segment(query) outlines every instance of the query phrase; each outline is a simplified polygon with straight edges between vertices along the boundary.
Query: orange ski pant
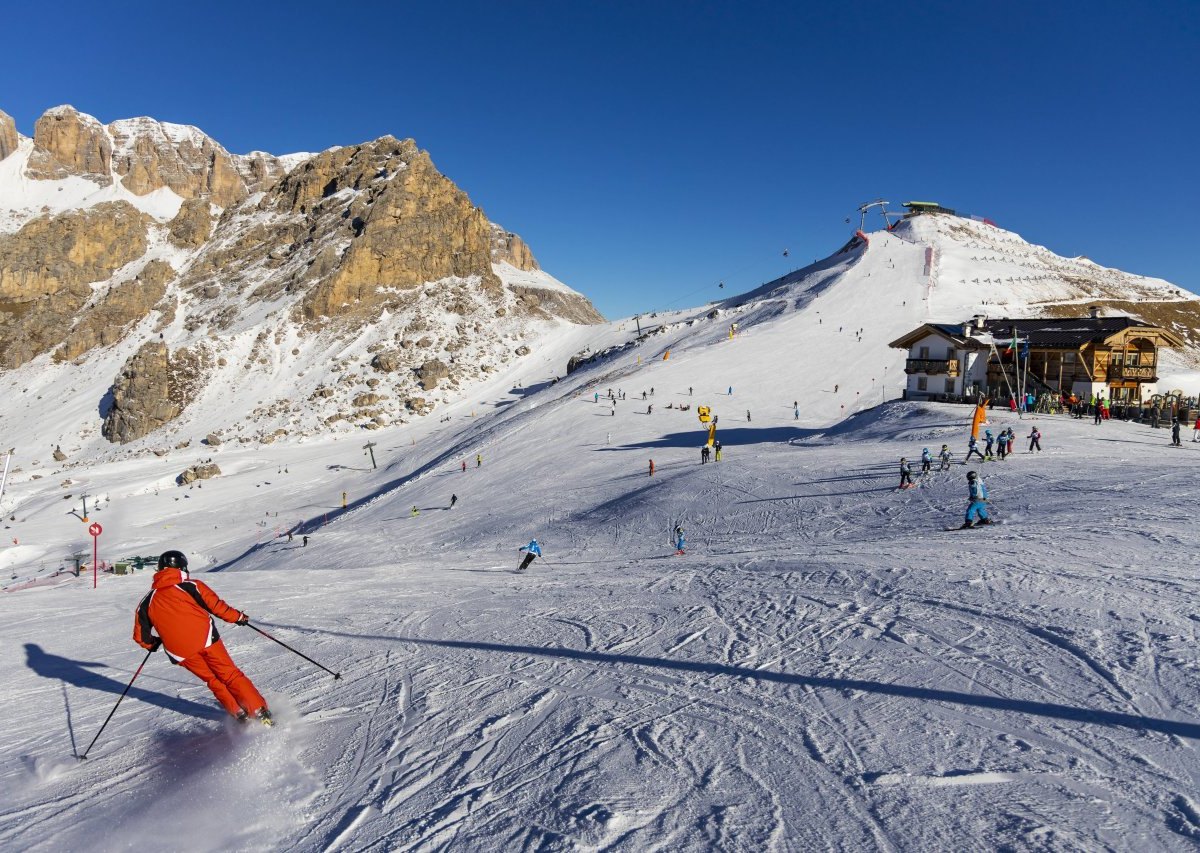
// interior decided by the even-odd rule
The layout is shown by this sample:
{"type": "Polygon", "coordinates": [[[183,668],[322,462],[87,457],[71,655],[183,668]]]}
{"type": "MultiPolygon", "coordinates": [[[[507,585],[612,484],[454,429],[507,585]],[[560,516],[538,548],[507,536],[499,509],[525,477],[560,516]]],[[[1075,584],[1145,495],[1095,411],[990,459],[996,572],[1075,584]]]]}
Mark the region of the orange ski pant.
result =
{"type": "Polygon", "coordinates": [[[217,642],[181,662],[182,666],[204,681],[224,708],[235,717],[243,709],[251,715],[266,706],[266,702],[251,682],[231,659],[222,641],[217,642]]]}

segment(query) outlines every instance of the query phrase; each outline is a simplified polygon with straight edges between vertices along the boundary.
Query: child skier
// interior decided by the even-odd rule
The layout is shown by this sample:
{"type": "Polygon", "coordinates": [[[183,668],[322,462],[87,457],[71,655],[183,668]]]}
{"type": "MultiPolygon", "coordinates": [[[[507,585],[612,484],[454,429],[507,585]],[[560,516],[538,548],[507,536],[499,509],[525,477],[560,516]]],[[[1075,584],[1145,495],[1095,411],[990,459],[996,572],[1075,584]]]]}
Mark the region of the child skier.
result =
{"type": "Polygon", "coordinates": [[[1041,434],[1037,427],[1035,425],[1031,430],[1029,437],[1030,441],[1029,452],[1041,452],[1040,442],[1041,434]]]}
{"type": "Polygon", "coordinates": [[[1013,451],[1013,446],[1015,442],[1015,433],[1011,426],[1006,429],[1007,436],[1006,441],[1007,446],[1006,451],[1008,455],[1012,455],[1013,451]]]}
{"type": "Polygon", "coordinates": [[[950,461],[952,454],[949,450],[947,444],[943,444],[940,453],[939,452],[940,464],[939,470],[948,470],[950,466],[950,461]]]}
{"type": "Polygon", "coordinates": [[[915,484],[912,479],[911,468],[906,458],[900,458],[900,476],[901,478],[899,488],[903,489],[912,488],[915,484]]]}
{"type": "Polygon", "coordinates": [[[984,460],[991,460],[993,457],[993,452],[994,438],[990,429],[985,429],[985,440],[986,444],[984,456],[984,460]]]}
{"type": "Polygon", "coordinates": [[[932,455],[928,447],[922,449],[921,463],[923,475],[930,473],[932,464],[932,455]]]}
{"type": "Polygon", "coordinates": [[[1181,423],[1178,417],[1172,419],[1172,446],[1181,446],[1180,431],[1181,427],[1181,423]]]}
{"type": "Polygon", "coordinates": [[[518,568],[518,572],[526,570],[536,557],[542,557],[542,552],[536,539],[532,539],[529,544],[518,549],[521,552],[525,552],[525,556],[518,568]]]}
{"type": "Polygon", "coordinates": [[[968,444],[968,452],[964,460],[964,464],[970,460],[972,454],[978,455],[981,461],[985,461],[984,455],[979,451],[977,439],[973,436],[970,436],[968,444]]]}
{"type": "Polygon", "coordinates": [[[998,437],[997,446],[997,458],[1002,461],[1006,460],[1008,452],[1008,443],[1007,439],[1008,435],[1007,429],[1001,431],[998,437]]]}
{"type": "Polygon", "coordinates": [[[253,716],[267,725],[274,725],[266,702],[253,684],[233,662],[217,632],[212,616],[237,625],[248,625],[248,615],[229,606],[205,583],[189,579],[187,556],[177,550],[167,550],[160,556],[150,592],[141,601],[135,611],[133,638],[138,645],[150,651],[163,647],[172,662],[183,667],[204,681],[224,708],[241,723],[253,716]]]}
{"type": "Polygon", "coordinates": [[[683,555],[685,552],[685,548],[686,542],[682,526],[678,526],[675,528],[676,546],[676,555],[683,555]]]}
{"type": "Polygon", "coordinates": [[[991,524],[986,507],[988,500],[988,494],[985,484],[980,480],[976,471],[971,471],[967,474],[969,494],[969,503],[962,528],[971,528],[976,526],[976,519],[980,525],[991,524]]]}

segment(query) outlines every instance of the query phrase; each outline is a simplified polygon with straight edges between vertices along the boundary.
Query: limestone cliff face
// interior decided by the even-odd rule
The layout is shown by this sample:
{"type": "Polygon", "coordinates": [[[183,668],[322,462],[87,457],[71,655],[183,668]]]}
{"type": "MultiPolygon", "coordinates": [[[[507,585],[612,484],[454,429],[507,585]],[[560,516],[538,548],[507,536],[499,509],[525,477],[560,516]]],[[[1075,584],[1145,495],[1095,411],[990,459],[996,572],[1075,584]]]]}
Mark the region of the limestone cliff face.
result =
{"type": "Polygon", "coordinates": [[[521,270],[532,271],[540,268],[530,249],[524,242],[519,235],[507,231],[499,225],[491,223],[491,257],[494,262],[505,262],[521,270]]]}
{"type": "MultiPolygon", "coordinates": [[[[489,225],[482,211],[472,205],[468,197],[435,169],[427,153],[417,150],[411,139],[401,143],[387,138],[371,145],[371,169],[383,157],[375,176],[386,174],[352,222],[352,238],[335,271],[312,289],[302,304],[306,318],[372,311],[388,289],[411,289],[427,282],[453,277],[480,276],[482,288],[497,292],[501,285],[490,268],[489,225]]],[[[311,163],[311,174],[328,191],[350,176],[346,175],[325,184],[320,163],[311,163]]]]}
{"type": "Polygon", "coordinates": [[[108,280],[117,269],[141,257],[147,249],[147,217],[125,202],[111,202],[71,214],[33,220],[13,235],[0,235],[0,367],[13,368],[60,344],[92,294],[91,283],[108,280]]]}
{"type": "Polygon", "coordinates": [[[167,283],[174,277],[175,271],[166,261],[152,259],[133,280],[115,286],[93,305],[85,308],[62,344],[53,351],[53,358],[57,361],[73,360],[98,346],[109,346],[120,341],[131,325],[141,320],[155,307],[166,291],[167,283]]]}
{"type": "Polygon", "coordinates": [[[164,186],[186,199],[204,198],[221,207],[233,205],[248,195],[248,188],[232,157],[223,147],[194,127],[165,123],[143,117],[112,122],[107,128],[113,143],[112,169],[121,179],[123,185],[136,195],[144,195],[164,186]]]}
{"type": "Polygon", "coordinates": [[[74,175],[88,178],[104,186],[111,183],[110,171],[112,150],[112,142],[105,127],[92,116],[81,113],[68,105],[50,109],[35,122],[34,138],[35,148],[26,170],[29,177],[36,179],[57,179],[74,175]]]}
{"type": "Polygon", "coordinates": [[[178,417],[203,382],[205,373],[210,367],[208,354],[202,350],[181,349],[172,354],[163,341],[151,341],[142,345],[123,366],[112,386],[110,405],[102,426],[102,433],[110,442],[127,443],[148,435],[178,417]]]}
{"type": "Polygon", "coordinates": [[[14,120],[6,113],[0,110],[0,160],[3,160],[17,149],[19,142],[19,137],[16,129],[14,120]]]}

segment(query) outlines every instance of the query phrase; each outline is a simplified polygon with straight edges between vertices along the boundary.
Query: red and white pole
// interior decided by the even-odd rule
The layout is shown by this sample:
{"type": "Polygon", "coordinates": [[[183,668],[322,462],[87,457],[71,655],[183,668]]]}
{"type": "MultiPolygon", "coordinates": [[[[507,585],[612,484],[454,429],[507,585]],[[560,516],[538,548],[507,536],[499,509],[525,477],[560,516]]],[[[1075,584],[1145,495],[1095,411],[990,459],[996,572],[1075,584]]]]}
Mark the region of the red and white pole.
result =
{"type": "Polygon", "coordinates": [[[89,532],[93,539],[93,588],[97,588],[98,558],[98,538],[102,531],[102,526],[98,523],[92,523],[89,527],[89,532]]]}

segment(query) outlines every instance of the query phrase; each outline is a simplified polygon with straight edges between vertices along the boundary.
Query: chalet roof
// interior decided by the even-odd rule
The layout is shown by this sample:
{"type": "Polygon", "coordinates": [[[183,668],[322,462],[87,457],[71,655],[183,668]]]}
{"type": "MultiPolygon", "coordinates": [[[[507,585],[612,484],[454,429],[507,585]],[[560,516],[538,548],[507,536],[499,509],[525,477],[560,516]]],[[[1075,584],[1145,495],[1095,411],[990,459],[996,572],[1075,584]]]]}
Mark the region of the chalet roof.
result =
{"type": "Polygon", "coordinates": [[[984,320],[982,330],[973,326],[969,337],[962,334],[964,324],[927,323],[891,343],[892,347],[907,348],[929,333],[939,334],[963,349],[987,348],[991,343],[1001,344],[1012,340],[1015,328],[1017,338],[1033,347],[1057,349],[1080,349],[1090,344],[1103,344],[1121,333],[1131,329],[1143,329],[1159,337],[1164,344],[1179,347],[1186,343],[1175,333],[1157,326],[1140,322],[1128,316],[1090,317],[1077,318],[1042,318],[1022,319],[1004,318],[984,320]]]}

